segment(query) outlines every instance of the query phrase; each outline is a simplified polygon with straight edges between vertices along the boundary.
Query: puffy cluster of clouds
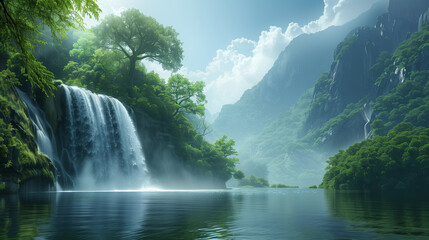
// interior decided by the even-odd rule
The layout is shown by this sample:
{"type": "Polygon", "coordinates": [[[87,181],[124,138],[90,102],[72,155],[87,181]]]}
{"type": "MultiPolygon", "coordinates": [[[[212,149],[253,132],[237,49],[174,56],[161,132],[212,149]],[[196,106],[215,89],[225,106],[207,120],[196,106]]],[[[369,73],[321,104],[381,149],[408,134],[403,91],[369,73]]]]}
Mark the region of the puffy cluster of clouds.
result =
{"type": "MultiPolygon", "coordinates": [[[[317,20],[309,22],[305,27],[291,21],[284,32],[280,27],[272,26],[267,31],[262,31],[257,41],[241,38],[232,40],[230,44],[224,49],[217,50],[216,55],[204,70],[196,71],[188,71],[184,67],[178,72],[185,75],[192,80],[203,80],[206,84],[205,94],[208,100],[207,109],[212,113],[219,112],[224,104],[230,104],[235,102],[240,99],[244,91],[258,83],[272,66],[280,53],[295,37],[305,33],[314,33],[325,29],[331,26],[336,26],[341,25],[355,18],[370,8],[377,0],[324,0],[324,13],[317,20]]],[[[145,63],[147,68],[160,73],[161,77],[168,78],[169,74],[154,63],[145,63]]]]}

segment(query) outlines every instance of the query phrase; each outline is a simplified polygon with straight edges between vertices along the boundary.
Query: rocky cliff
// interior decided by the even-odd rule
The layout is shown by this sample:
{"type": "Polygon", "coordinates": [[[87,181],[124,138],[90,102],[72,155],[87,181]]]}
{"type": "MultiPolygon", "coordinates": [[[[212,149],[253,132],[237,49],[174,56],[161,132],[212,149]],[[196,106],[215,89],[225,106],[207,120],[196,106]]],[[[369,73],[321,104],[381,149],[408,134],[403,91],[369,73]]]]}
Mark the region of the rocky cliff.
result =
{"type": "Polygon", "coordinates": [[[372,112],[369,102],[380,96],[390,92],[397,84],[403,80],[405,69],[398,68],[389,77],[389,81],[377,82],[384,69],[379,69],[397,47],[414,32],[421,28],[425,21],[429,4],[428,0],[414,0],[412,4],[408,1],[392,0],[389,3],[388,13],[379,16],[375,27],[362,27],[353,33],[337,46],[334,55],[334,60],[327,75],[319,79],[314,90],[312,106],[305,124],[305,130],[306,134],[325,128],[328,122],[343,113],[347,108],[355,113],[332,125],[328,131],[321,131],[318,137],[324,139],[320,144],[332,150],[346,147],[352,143],[365,138],[365,124],[370,121],[372,112]]]}

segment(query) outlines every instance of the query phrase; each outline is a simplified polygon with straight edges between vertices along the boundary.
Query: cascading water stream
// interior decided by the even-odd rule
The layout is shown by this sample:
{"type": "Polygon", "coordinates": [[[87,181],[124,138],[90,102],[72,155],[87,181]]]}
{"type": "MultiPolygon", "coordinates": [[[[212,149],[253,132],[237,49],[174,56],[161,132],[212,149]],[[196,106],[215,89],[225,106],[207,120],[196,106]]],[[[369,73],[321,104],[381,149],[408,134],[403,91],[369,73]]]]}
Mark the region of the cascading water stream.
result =
{"type": "MultiPolygon", "coordinates": [[[[64,172],[62,164],[59,160],[57,152],[57,147],[54,134],[51,126],[46,119],[46,115],[36,104],[33,100],[29,98],[27,94],[20,90],[21,89],[15,88],[22,102],[26,105],[29,115],[31,121],[36,131],[36,140],[38,151],[43,153],[47,155],[52,161],[59,172],[64,172]]],[[[59,185],[56,183],[57,190],[61,189],[59,185]]]]}
{"type": "Polygon", "coordinates": [[[365,104],[364,106],[363,113],[364,118],[366,122],[364,126],[364,132],[365,138],[366,140],[369,136],[368,128],[368,124],[370,123],[373,111],[371,107],[369,105],[365,104]]]}
{"type": "Polygon", "coordinates": [[[61,162],[66,166],[66,170],[72,178],[72,186],[65,184],[67,188],[82,189],[140,189],[147,180],[147,170],[143,151],[131,118],[123,104],[114,98],[94,93],[81,88],[61,85],[64,95],[63,121],[59,128],[61,143],[61,162]]]}

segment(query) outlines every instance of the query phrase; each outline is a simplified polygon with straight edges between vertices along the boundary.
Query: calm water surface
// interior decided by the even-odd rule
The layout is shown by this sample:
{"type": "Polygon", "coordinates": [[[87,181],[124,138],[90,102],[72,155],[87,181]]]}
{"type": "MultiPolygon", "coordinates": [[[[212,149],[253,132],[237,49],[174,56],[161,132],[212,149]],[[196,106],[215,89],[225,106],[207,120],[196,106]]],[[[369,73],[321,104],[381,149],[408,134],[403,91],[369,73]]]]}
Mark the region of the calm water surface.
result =
{"type": "Polygon", "coordinates": [[[153,191],[131,192],[68,192],[44,194],[28,194],[24,196],[10,195],[0,195],[0,239],[187,239],[429,239],[429,195],[420,193],[410,192],[379,193],[326,191],[318,189],[234,189],[219,191],[153,191]]]}

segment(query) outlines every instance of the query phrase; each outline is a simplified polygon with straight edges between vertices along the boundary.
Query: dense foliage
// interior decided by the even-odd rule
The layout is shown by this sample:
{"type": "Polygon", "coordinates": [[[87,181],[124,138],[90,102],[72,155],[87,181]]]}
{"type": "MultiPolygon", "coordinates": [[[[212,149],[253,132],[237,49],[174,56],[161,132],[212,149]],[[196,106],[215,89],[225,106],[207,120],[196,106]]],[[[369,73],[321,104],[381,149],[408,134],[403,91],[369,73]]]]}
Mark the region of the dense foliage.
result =
{"type": "Polygon", "coordinates": [[[186,78],[179,74],[175,74],[170,77],[167,84],[167,90],[169,94],[173,97],[174,102],[176,105],[176,109],[173,114],[173,116],[177,115],[180,112],[184,112],[194,114],[204,115],[205,109],[204,104],[207,102],[203,91],[205,85],[203,81],[198,81],[194,83],[191,82],[186,78]]]}
{"type": "MultiPolygon", "coordinates": [[[[376,115],[376,120],[370,125],[376,135],[384,135],[397,124],[403,121],[409,122],[417,126],[422,126],[429,127],[429,75],[428,66],[423,65],[424,59],[428,57],[426,53],[429,49],[429,27],[425,27],[424,29],[414,34],[400,45],[389,59],[386,53],[380,59],[385,59],[383,62],[385,67],[378,80],[379,84],[387,83],[392,79],[398,78],[399,84],[392,92],[384,96],[378,97],[373,106],[376,115]]],[[[380,63],[372,68],[381,69],[380,63]]]]}
{"type": "Polygon", "coordinates": [[[372,121],[371,128],[376,135],[386,135],[390,129],[397,124],[403,121],[409,122],[417,126],[424,126],[429,127],[429,87],[428,83],[429,77],[429,71],[420,71],[411,74],[410,79],[400,84],[389,94],[378,98],[374,105],[374,109],[376,112],[376,120],[372,121]]]}
{"type": "Polygon", "coordinates": [[[410,188],[417,188],[426,189],[429,185],[429,176],[427,173],[429,169],[429,129],[422,127],[415,127],[409,123],[401,123],[395,127],[385,136],[376,136],[372,139],[366,140],[362,142],[354,144],[345,151],[341,151],[330,159],[328,162],[327,172],[324,176],[322,186],[326,188],[343,189],[387,189],[410,188]]]}
{"type": "Polygon", "coordinates": [[[35,37],[40,33],[41,26],[45,26],[49,28],[53,38],[58,40],[66,35],[66,31],[71,28],[85,28],[84,17],[88,16],[97,18],[101,11],[94,0],[59,0],[55,1],[49,0],[36,1],[20,0],[12,1],[1,1],[0,8],[0,23],[2,27],[0,30],[0,52],[7,51],[11,53],[20,53],[20,57],[22,61],[22,69],[32,86],[40,89],[46,93],[53,89],[52,79],[54,76],[41,62],[37,61],[33,53],[36,44],[41,44],[46,43],[35,37]]]}
{"type": "Polygon", "coordinates": [[[105,48],[120,51],[129,61],[129,73],[127,79],[130,85],[133,85],[135,69],[138,62],[145,59],[161,63],[164,69],[176,71],[180,68],[183,55],[182,43],[178,39],[178,33],[171,27],[165,27],[158,23],[155,19],[146,16],[136,9],[131,9],[121,12],[121,17],[113,14],[106,17],[99,25],[94,28],[94,32],[98,42],[105,48]]]}

